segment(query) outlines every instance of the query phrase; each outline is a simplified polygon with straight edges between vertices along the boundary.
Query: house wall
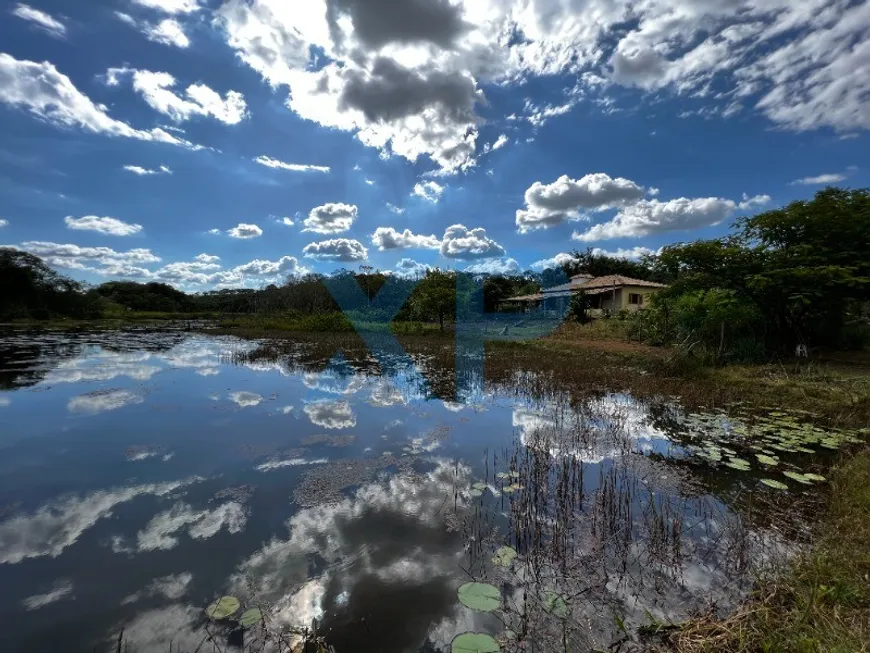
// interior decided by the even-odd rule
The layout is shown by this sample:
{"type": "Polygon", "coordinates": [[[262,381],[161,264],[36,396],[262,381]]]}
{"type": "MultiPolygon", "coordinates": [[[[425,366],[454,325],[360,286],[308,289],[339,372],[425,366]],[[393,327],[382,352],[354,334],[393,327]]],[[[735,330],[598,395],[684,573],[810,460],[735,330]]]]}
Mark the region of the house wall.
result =
{"type": "Polygon", "coordinates": [[[658,288],[653,288],[641,286],[620,286],[613,291],[609,291],[601,295],[600,304],[601,309],[614,313],[621,310],[634,311],[649,307],[649,298],[659,290],[658,288]],[[642,296],[642,303],[639,305],[629,304],[630,294],[638,294],[642,296]]]}
{"type": "Polygon", "coordinates": [[[649,298],[656,293],[660,289],[640,286],[625,286],[621,288],[622,292],[620,309],[632,311],[649,307],[649,298]],[[639,305],[634,305],[629,303],[629,294],[640,294],[643,302],[639,305]]]}

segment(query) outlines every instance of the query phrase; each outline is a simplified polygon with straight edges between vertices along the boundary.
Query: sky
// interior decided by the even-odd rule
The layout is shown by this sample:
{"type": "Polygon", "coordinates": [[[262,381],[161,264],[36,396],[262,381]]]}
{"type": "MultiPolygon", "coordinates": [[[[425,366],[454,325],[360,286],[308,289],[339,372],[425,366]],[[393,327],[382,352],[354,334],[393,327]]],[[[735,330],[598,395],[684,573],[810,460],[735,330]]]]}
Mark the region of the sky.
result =
{"type": "Polygon", "coordinates": [[[736,218],[811,197],[827,185],[867,188],[870,117],[870,3],[847,0],[257,0],[34,0],[29,5],[1,0],[0,10],[0,244],[35,253],[64,274],[93,284],[112,279],[167,282],[188,291],[261,286],[295,275],[371,266],[405,276],[433,267],[508,273],[552,267],[578,248],[634,258],[670,243],[722,236],[736,218]]]}

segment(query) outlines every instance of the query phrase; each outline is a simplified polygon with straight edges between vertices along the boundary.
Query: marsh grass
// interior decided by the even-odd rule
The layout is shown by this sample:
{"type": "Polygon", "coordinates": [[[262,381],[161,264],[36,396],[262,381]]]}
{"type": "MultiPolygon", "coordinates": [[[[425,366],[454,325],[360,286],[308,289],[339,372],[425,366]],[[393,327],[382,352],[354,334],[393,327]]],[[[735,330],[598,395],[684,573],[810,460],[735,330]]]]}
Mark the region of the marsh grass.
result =
{"type": "Polygon", "coordinates": [[[655,650],[682,653],[849,653],[870,651],[870,501],[870,452],[864,452],[841,465],[833,475],[829,503],[829,514],[818,526],[818,536],[814,548],[794,561],[784,573],[759,585],[751,599],[731,617],[723,620],[707,617],[698,618],[669,634],[655,650]]]}

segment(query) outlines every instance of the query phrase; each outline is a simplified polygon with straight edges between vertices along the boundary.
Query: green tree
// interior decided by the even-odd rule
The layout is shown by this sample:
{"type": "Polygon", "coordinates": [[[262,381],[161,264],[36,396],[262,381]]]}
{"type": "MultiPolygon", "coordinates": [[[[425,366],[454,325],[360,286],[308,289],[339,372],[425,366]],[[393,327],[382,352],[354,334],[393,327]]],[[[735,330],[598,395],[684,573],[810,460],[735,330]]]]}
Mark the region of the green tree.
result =
{"type": "Polygon", "coordinates": [[[425,277],[416,287],[410,300],[413,307],[413,311],[419,318],[424,320],[437,319],[441,330],[443,331],[446,318],[455,318],[456,310],[456,277],[454,273],[436,269],[428,271],[425,277]]]}

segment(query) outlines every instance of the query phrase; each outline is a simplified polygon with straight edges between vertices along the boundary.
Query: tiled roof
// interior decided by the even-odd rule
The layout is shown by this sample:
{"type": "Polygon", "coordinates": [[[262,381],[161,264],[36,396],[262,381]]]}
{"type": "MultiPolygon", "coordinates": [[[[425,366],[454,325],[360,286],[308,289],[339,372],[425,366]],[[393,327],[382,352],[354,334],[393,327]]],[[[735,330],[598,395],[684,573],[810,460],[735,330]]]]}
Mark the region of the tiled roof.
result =
{"type": "Polygon", "coordinates": [[[587,282],[576,287],[586,289],[626,286],[635,286],[655,288],[666,288],[668,285],[649,281],[636,279],[620,275],[608,275],[600,277],[594,278],[587,282]]]}

